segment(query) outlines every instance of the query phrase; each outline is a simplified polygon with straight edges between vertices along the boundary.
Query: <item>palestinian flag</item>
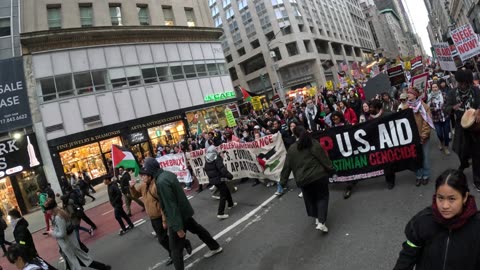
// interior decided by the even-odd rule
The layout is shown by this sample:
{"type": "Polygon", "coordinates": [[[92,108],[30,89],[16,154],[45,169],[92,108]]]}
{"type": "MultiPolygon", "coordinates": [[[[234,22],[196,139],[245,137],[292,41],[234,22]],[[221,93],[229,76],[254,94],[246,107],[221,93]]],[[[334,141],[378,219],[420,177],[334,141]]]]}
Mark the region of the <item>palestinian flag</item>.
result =
{"type": "Polygon", "coordinates": [[[243,96],[243,100],[247,102],[250,102],[252,98],[249,92],[244,88],[240,86],[239,87],[241,91],[243,96]]]}
{"type": "Polygon", "coordinates": [[[112,159],[113,167],[115,168],[122,167],[126,169],[134,169],[135,175],[136,176],[138,176],[140,169],[139,165],[133,153],[129,150],[123,147],[116,145],[112,145],[112,159]]]}

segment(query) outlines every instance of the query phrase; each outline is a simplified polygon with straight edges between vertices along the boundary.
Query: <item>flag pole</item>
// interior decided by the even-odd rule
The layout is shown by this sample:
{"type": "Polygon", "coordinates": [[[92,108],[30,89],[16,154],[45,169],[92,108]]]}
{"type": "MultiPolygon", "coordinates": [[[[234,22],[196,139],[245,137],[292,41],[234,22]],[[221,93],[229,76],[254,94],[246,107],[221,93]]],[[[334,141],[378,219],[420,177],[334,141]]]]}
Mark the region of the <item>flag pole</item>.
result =
{"type": "Polygon", "coordinates": [[[111,149],[112,164],[113,176],[114,177],[116,178],[116,174],[114,164],[115,164],[114,160],[114,156],[113,152],[114,144],[112,144],[111,149]]]}

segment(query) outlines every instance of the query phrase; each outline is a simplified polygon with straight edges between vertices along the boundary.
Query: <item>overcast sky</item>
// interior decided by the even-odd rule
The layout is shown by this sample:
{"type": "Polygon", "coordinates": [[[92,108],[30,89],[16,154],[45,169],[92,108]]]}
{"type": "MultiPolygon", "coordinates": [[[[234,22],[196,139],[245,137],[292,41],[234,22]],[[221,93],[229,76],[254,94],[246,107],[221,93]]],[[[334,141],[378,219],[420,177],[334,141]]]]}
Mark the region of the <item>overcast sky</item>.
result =
{"type": "Polygon", "coordinates": [[[423,0],[402,0],[407,6],[407,10],[409,13],[410,21],[414,24],[415,30],[422,39],[423,46],[426,53],[431,56],[430,46],[431,46],[427,30],[427,26],[429,21],[427,11],[423,0]]]}

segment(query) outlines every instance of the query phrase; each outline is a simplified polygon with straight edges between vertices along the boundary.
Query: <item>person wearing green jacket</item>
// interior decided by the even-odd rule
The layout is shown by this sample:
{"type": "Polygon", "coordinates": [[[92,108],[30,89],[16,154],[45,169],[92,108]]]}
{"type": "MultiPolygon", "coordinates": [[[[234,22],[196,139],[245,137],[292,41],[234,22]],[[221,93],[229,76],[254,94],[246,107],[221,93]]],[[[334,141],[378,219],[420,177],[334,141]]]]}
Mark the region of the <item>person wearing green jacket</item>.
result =
{"type": "Polygon", "coordinates": [[[146,175],[154,179],[157,189],[157,193],[163,211],[166,218],[166,224],[163,224],[164,228],[168,228],[169,242],[172,260],[176,270],[184,270],[183,252],[186,240],[186,231],[196,234],[210,249],[203,257],[208,258],[223,251],[222,247],[219,244],[204,227],[197,223],[193,217],[194,211],[189,202],[175,174],[164,170],[160,167],[158,161],[153,158],[149,157],[144,160],[144,164],[141,170],[140,174],[146,175]]]}
{"type": "Polygon", "coordinates": [[[50,232],[51,215],[45,210],[45,206],[44,205],[48,198],[48,194],[44,191],[41,191],[39,188],[36,193],[39,199],[39,205],[44,215],[46,226],[46,231],[41,234],[46,235],[48,235],[49,230],[50,232]]]}
{"type": "Polygon", "coordinates": [[[293,171],[294,178],[296,182],[297,186],[301,188],[308,216],[316,218],[316,229],[326,233],[328,229],[325,224],[327,219],[329,196],[329,189],[328,184],[329,180],[329,176],[334,174],[335,170],[331,161],[324,150],[319,143],[311,138],[310,133],[305,130],[305,128],[299,125],[294,130],[294,134],[297,138],[297,141],[289,147],[286,158],[285,164],[281,173],[280,183],[285,189],[290,173],[293,171]]]}

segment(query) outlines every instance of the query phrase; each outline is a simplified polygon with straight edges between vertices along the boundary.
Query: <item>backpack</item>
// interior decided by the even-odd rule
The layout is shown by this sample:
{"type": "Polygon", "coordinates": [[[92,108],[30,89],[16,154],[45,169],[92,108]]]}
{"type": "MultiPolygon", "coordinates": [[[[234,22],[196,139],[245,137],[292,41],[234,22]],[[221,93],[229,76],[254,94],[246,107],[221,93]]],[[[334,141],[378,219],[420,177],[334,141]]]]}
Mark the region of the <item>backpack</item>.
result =
{"type": "Polygon", "coordinates": [[[2,217],[0,217],[0,230],[4,231],[5,230],[6,230],[8,226],[4,218],[2,217]]]}
{"type": "Polygon", "coordinates": [[[79,190],[73,190],[70,196],[74,202],[74,204],[81,207],[81,206],[85,205],[86,202],[84,197],[79,190]]]}

